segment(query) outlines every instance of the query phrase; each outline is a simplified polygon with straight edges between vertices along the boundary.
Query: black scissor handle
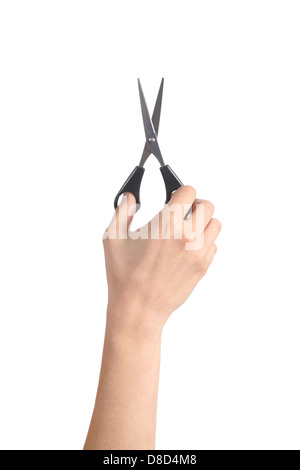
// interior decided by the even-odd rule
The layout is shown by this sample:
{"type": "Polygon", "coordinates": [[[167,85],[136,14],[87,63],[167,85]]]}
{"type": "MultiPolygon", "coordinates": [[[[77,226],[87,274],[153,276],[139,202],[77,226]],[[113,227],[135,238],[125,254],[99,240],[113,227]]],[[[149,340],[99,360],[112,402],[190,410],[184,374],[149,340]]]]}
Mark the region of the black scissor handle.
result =
{"type": "Polygon", "coordinates": [[[114,201],[114,205],[115,209],[117,208],[118,204],[118,200],[121,195],[126,192],[128,192],[132,193],[135,197],[136,201],[137,209],[138,210],[140,206],[140,187],[141,183],[144,173],[145,169],[143,167],[137,166],[136,166],[123,185],[120,190],[117,194],[114,201]]]}
{"type": "Polygon", "coordinates": [[[174,172],[169,165],[166,165],[159,168],[162,174],[164,180],[166,191],[166,201],[164,202],[168,203],[171,197],[171,194],[180,187],[184,185],[183,184],[174,172]]]}

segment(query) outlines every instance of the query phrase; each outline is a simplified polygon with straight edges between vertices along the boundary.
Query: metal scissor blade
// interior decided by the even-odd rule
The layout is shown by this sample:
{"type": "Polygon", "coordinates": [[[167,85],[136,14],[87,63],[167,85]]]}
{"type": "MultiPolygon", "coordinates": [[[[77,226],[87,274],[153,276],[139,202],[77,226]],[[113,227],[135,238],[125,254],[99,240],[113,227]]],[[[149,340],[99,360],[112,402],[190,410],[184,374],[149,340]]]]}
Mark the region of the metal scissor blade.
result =
{"type": "MultiPolygon", "coordinates": [[[[162,101],[163,93],[164,82],[164,78],[162,78],[155,105],[152,116],[152,123],[157,137],[158,133],[160,120],[162,101]]],[[[151,154],[147,146],[147,144],[145,144],[139,166],[143,167],[146,161],[151,154]]]]}
{"type": "Polygon", "coordinates": [[[143,167],[148,158],[151,154],[152,153],[148,150],[147,145],[148,144],[145,144],[142,155],[139,165],[141,167],[143,167]]]}
{"type": "MultiPolygon", "coordinates": [[[[151,119],[144,95],[139,78],[138,83],[142,114],[145,133],[146,138],[146,142],[140,164],[142,167],[151,153],[156,157],[159,162],[161,166],[164,166],[164,161],[160,151],[154,126],[151,119]]],[[[153,114],[154,114],[155,124],[158,130],[159,125],[161,105],[162,98],[163,84],[163,79],[160,86],[160,87],[153,114]]]]}
{"type": "Polygon", "coordinates": [[[140,99],[142,114],[145,133],[146,138],[147,142],[148,140],[154,138],[156,141],[156,135],[149,112],[144,95],[143,91],[141,86],[140,79],[138,79],[138,84],[140,99]]]}
{"type": "Polygon", "coordinates": [[[162,99],[163,95],[164,79],[165,78],[162,78],[160,86],[155,105],[154,110],[152,116],[152,123],[154,127],[156,134],[157,136],[158,134],[159,126],[161,111],[162,99]]]}

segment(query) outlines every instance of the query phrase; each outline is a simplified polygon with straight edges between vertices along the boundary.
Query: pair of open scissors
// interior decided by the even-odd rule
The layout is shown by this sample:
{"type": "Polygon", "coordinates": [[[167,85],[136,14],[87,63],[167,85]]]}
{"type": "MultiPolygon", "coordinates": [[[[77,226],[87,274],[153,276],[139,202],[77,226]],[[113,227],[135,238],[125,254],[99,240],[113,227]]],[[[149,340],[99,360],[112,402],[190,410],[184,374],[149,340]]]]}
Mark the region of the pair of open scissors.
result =
{"type": "Polygon", "coordinates": [[[171,194],[183,184],[170,167],[171,166],[165,164],[158,144],[157,137],[159,126],[163,91],[164,79],[162,79],[151,120],[140,81],[138,78],[138,84],[141,107],[146,140],[140,163],[134,169],[125,182],[118,193],[114,201],[115,208],[117,208],[119,198],[123,193],[128,192],[132,193],[135,197],[136,201],[137,211],[140,207],[140,188],[145,169],[144,170],[144,165],[149,156],[153,154],[160,164],[160,169],[164,182],[166,190],[166,203],[170,200],[171,194]]]}

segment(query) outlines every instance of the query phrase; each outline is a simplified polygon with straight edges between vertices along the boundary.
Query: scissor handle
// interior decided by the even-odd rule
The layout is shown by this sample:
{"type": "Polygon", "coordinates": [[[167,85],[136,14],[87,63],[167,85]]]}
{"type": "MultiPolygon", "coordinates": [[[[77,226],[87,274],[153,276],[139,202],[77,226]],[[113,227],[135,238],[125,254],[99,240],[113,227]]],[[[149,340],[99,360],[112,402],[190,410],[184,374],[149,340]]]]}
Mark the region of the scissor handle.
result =
{"type": "Polygon", "coordinates": [[[137,211],[140,207],[140,187],[141,183],[144,173],[145,169],[143,167],[137,166],[136,166],[123,185],[120,190],[117,194],[114,201],[114,205],[115,209],[117,208],[118,204],[118,200],[121,195],[126,192],[129,192],[133,194],[136,200],[137,211]]]}
{"type": "Polygon", "coordinates": [[[169,165],[166,165],[159,168],[162,174],[164,180],[166,191],[166,201],[164,202],[168,203],[171,197],[171,194],[180,187],[184,185],[183,184],[174,172],[169,165]]]}

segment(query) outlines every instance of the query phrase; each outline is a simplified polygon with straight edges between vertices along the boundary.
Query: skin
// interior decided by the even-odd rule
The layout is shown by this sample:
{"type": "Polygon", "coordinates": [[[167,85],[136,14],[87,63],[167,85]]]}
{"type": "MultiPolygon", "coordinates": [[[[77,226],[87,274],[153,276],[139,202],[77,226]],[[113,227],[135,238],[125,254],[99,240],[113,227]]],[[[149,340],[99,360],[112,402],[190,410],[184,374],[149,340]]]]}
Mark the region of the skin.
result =
{"type": "Polygon", "coordinates": [[[133,194],[127,194],[120,204],[108,229],[113,226],[117,228],[117,238],[113,239],[107,237],[103,239],[108,286],[108,301],[106,329],[100,376],[93,413],[85,444],[84,449],[126,450],[155,449],[156,416],[162,329],[168,318],[189,296],[197,284],[206,273],[216,253],[216,239],[221,229],[221,223],[212,217],[214,210],[213,204],[208,201],[196,199],[196,190],[190,186],[183,186],[174,193],[172,199],[158,215],[142,228],[150,233],[150,223],[158,229],[156,239],[147,239],[135,238],[139,231],[129,232],[135,206],[135,200],[133,194]],[[186,243],[203,234],[204,245],[195,250],[186,250],[186,243]],[[177,239],[176,234],[179,228],[185,230],[188,225],[194,230],[193,236],[177,239]],[[166,211],[177,207],[182,209],[182,216],[176,214],[164,219],[166,211]],[[183,218],[187,207],[192,207],[192,212],[188,221],[183,218]],[[202,223],[197,223],[200,219],[197,205],[202,208],[202,223]],[[164,239],[166,232],[170,234],[169,239],[164,239]]]}

